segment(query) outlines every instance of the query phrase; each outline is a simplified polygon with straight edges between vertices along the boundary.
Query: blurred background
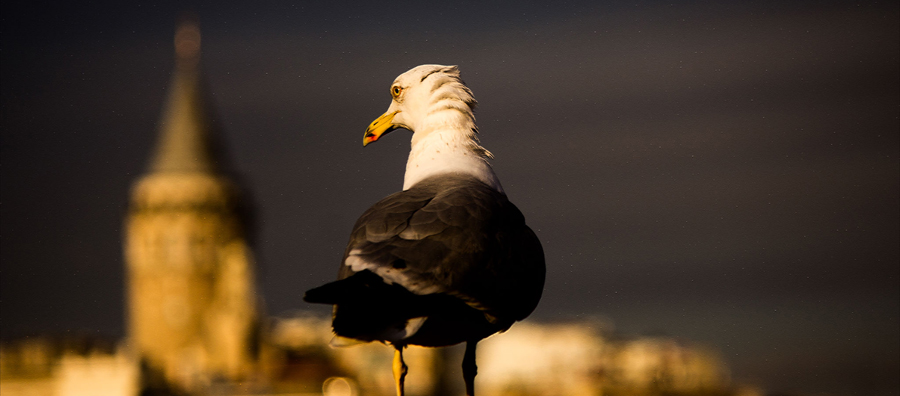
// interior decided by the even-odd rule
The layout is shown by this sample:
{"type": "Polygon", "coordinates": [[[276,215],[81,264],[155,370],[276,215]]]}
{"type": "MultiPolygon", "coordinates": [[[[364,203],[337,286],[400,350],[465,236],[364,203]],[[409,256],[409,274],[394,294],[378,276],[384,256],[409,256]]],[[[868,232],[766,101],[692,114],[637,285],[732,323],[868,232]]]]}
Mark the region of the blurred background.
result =
{"type": "Polygon", "coordinates": [[[202,30],[202,82],[228,165],[253,210],[248,239],[255,258],[255,295],[270,316],[301,309],[327,316],[330,308],[309,306],[300,300],[304,291],[333,279],[353,221],[372,203],[401,188],[410,134],[400,130],[364,150],[360,144],[364,128],[388,107],[390,82],[402,72],[423,63],[456,64],[480,103],[476,114],[483,145],[495,154],[493,165],[512,201],[520,208],[543,243],[549,271],[543,301],[529,320],[539,323],[594,320],[610,333],[690,341],[716,350],[730,370],[731,381],[756,385],[770,393],[900,395],[900,77],[900,6],[895,2],[634,2],[618,4],[581,1],[546,4],[523,2],[274,3],[216,2],[129,3],[106,1],[74,3],[3,1],[0,34],[0,337],[7,341],[38,334],[101,336],[114,339],[126,336],[126,265],[122,247],[132,185],[148,172],[175,66],[172,38],[178,22],[188,11],[202,30]]]}

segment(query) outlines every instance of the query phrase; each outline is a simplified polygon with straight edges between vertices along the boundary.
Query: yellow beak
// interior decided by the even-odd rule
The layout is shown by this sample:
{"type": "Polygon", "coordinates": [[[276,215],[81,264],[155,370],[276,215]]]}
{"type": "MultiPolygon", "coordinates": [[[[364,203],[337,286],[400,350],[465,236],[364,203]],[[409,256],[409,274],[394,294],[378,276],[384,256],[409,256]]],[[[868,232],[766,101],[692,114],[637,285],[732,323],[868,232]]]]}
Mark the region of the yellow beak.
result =
{"type": "Polygon", "coordinates": [[[384,134],[400,127],[400,126],[393,124],[392,121],[395,115],[400,112],[398,109],[397,111],[386,113],[379,117],[370,124],[367,129],[364,136],[363,143],[364,147],[370,143],[376,141],[384,134]]]}

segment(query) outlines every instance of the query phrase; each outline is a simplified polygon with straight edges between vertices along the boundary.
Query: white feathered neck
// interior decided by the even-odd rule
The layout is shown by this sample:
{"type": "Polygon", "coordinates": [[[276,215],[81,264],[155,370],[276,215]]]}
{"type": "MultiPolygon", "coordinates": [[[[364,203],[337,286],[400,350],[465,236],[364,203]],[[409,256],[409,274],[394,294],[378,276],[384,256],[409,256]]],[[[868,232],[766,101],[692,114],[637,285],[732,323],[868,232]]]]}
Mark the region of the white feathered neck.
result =
{"type": "Polygon", "coordinates": [[[400,111],[397,115],[408,129],[414,132],[411,142],[411,149],[404,179],[404,191],[428,177],[446,173],[462,173],[471,175],[503,193],[502,187],[488,160],[492,158],[492,154],[479,144],[474,114],[476,102],[471,92],[459,78],[459,72],[456,66],[423,65],[404,73],[395,80],[394,85],[402,87],[403,92],[394,103],[400,111]]]}

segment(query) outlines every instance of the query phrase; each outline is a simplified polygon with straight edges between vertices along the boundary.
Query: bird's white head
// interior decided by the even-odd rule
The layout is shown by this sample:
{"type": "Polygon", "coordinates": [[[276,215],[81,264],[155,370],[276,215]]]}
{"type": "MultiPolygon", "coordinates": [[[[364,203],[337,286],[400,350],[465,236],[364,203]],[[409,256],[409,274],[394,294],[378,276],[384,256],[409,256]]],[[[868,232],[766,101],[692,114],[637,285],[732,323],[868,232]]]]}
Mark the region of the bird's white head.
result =
{"type": "Polygon", "coordinates": [[[364,146],[377,140],[390,131],[401,128],[412,131],[411,149],[404,181],[404,190],[429,177],[440,174],[455,173],[472,175],[502,193],[502,188],[488,161],[493,155],[479,144],[474,114],[476,103],[471,91],[461,80],[457,66],[421,65],[410,70],[396,78],[390,89],[392,101],[388,111],[372,122],[366,130],[363,142],[364,146]]]}
{"type": "Polygon", "coordinates": [[[363,146],[378,140],[382,136],[395,129],[400,128],[408,129],[414,133],[414,140],[440,128],[450,128],[465,131],[473,138],[476,131],[474,113],[476,102],[470,89],[462,82],[457,66],[430,65],[420,65],[402,74],[395,79],[390,89],[392,101],[388,111],[371,123],[365,132],[363,146]]]}

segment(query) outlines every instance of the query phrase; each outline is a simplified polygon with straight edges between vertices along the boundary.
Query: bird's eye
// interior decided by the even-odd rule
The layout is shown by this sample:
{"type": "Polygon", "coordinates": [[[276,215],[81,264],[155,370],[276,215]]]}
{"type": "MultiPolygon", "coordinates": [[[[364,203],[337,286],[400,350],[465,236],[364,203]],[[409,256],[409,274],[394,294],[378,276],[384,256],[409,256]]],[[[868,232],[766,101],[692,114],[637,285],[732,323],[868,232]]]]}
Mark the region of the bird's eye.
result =
{"type": "Polygon", "coordinates": [[[391,89],[391,93],[393,98],[398,98],[401,93],[403,89],[401,87],[397,86],[393,86],[391,89]]]}

